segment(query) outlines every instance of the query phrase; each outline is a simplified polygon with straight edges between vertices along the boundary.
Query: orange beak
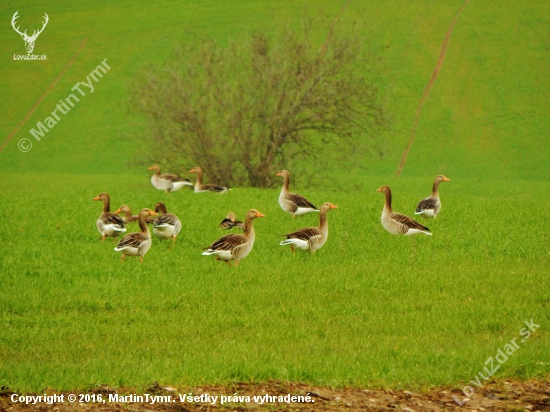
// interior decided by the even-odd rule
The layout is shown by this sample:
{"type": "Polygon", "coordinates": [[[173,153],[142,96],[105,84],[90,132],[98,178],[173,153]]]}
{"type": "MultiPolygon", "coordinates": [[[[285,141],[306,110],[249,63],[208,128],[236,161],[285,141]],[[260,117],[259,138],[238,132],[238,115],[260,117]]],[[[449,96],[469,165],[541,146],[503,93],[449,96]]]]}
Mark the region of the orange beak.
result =
{"type": "Polygon", "coordinates": [[[450,179],[446,177],[444,177],[443,181],[447,182],[451,180],[450,179]]]}
{"type": "Polygon", "coordinates": [[[93,198],[93,200],[97,200],[96,201],[101,199],[98,197],[100,196],[97,196],[93,198]]]}
{"type": "Polygon", "coordinates": [[[120,213],[121,212],[121,208],[120,208],[116,210],[115,213],[120,213]]]}
{"type": "Polygon", "coordinates": [[[256,215],[257,218],[265,217],[265,215],[259,212],[257,212],[256,215]]]}
{"type": "Polygon", "coordinates": [[[154,216],[157,215],[158,215],[158,213],[154,211],[150,211],[150,215],[154,216]]]}
{"type": "Polygon", "coordinates": [[[277,172],[276,175],[277,176],[281,176],[282,175],[281,172],[277,172]]]}
{"type": "Polygon", "coordinates": [[[154,166],[150,166],[152,167],[148,168],[148,171],[152,170],[156,167],[154,166]]]}
{"type": "Polygon", "coordinates": [[[376,192],[382,192],[382,188],[378,188],[377,190],[376,188],[376,192]]]}
{"type": "Polygon", "coordinates": [[[190,173],[194,173],[195,171],[194,167],[193,169],[189,170],[190,173]]]}
{"type": "Polygon", "coordinates": [[[338,206],[331,204],[330,208],[333,209],[339,208],[338,207],[338,206]]]}

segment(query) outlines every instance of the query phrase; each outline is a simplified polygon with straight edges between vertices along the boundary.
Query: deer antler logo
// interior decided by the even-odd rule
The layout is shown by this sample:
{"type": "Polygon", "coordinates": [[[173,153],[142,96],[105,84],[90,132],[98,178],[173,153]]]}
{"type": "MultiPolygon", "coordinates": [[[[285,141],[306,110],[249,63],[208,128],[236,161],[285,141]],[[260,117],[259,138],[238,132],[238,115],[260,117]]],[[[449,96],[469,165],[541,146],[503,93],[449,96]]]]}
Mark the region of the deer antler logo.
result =
{"type": "Polygon", "coordinates": [[[12,18],[11,24],[13,28],[17,33],[21,35],[22,39],[24,40],[27,53],[31,54],[34,48],[36,39],[46,26],[49,20],[48,16],[45,12],[44,16],[45,20],[41,29],[39,30],[34,30],[32,35],[30,36],[27,35],[27,29],[25,32],[21,32],[17,26],[16,28],[16,20],[19,16],[18,15],[18,11],[16,11],[12,18]]]}

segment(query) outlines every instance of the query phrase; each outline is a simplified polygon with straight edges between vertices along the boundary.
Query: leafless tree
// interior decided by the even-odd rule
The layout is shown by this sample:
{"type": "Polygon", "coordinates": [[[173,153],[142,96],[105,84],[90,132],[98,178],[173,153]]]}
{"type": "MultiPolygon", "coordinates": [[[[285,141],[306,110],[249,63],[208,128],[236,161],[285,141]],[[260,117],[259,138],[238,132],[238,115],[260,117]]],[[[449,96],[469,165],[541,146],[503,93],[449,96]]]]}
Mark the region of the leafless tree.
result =
{"type": "Polygon", "coordinates": [[[348,31],[344,35],[332,26],[320,41],[314,41],[320,36],[313,34],[312,24],[304,24],[301,30],[284,30],[276,38],[257,32],[243,41],[233,41],[223,46],[212,40],[191,38],[179,47],[167,63],[146,68],[131,89],[132,106],[146,118],[148,160],[159,162],[171,169],[199,165],[218,183],[267,187],[272,185],[276,171],[299,161],[301,169],[314,168],[320,160],[334,162],[344,167],[353,155],[363,153],[371,147],[378,133],[387,123],[382,96],[375,84],[377,59],[357,33],[348,31]]]}

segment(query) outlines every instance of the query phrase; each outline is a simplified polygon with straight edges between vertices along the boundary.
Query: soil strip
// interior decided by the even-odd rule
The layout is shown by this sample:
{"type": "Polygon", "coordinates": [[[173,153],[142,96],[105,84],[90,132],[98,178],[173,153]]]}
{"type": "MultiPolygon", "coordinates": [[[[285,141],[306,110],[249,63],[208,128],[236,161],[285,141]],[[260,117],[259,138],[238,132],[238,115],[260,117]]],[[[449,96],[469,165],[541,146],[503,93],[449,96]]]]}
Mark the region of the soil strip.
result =
{"type": "MultiPolygon", "coordinates": [[[[7,387],[0,388],[0,411],[78,412],[103,411],[135,412],[142,411],[156,412],[235,411],[245,412],[276,411],[344,411],[348,412],[379,411],[391,412],[450,411],[518,411],[533,412],[550,410],[550,378],[541,378],[527,381],[507,380],[487,380],[466,399],[462,388],[467,382],[455,387],[434,387],[422,390],[417,389],[345,388],[320,387],[307,384],[273,381],[262,383],[238,383],[234,384],[177,388],[156,383],[138,392],[131,388],[114,388],[103,386],[87,391],[63,392],[65,401],[51,404],[44,403],[26,404],[21,402],[21,394],[15,394],[7,387]],[[137,401],[136,393],[148,394],[150,402],[137,401]],[[265,398],[267,394],[273,398],[263,403],[253,401],[255,396],[265,398]],[[230,401],[221,403],[222,396],[230,401]],[[154,397],[160,402],[152,402],[150,397],[154,397]],[[66,400],[70,395],[74,396],[72,401],[66,400]],[[460,406],[454,398],[461,402],[460,406]],[[252,398],[247,402],[246,397],[252,398]]],[[[50,389],[35,395],[60,393],[50,389]]]]}

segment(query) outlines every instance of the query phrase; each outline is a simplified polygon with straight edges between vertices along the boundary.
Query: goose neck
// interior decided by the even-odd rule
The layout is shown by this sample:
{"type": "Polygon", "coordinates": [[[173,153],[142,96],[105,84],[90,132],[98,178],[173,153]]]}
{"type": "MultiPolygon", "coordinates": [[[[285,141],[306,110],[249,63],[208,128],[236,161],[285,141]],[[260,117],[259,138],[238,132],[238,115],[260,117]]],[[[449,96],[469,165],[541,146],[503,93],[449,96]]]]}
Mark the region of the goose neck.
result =
{"type": "Polygon", "coordinates": [[[195,173],[196,173],[196,186],[198,187],[202,186],[202,171],[201,169],[197,169],[195,173]]]}
{"type": "Polygon", "coordinates": [[[103,198],[103,204],[104,202],[103,208],[103,212],[105,213],[109,213],[110,211],[110,198],[107,196],[103,198]]]}
{"type": "Polygon", "coordinates": [[[283,180],[283,188],[287,193],[289,189],[290,180],[290,178],[289,174],[285,174],[283,180]]]}
{"type": "Polygon", "coordinates": [[[247,237],[254,236],[253,219],[254,218],[247,218],[244,223],[243,228],[244,226],[244,233],[247,237]]]}
{"type": "Polygon", "coordinates": [[[440,182],[439,180],[435,180],[433,184],[432,191],[432,197],[436,198],[440,198],[439,197],[438,187],[440,182]]]}
{"type": "Polygon", "coordinates": [[[141,213],[140,212],[139,219],[139,225],[142,233],[145,234],[149,234],[149,230],[147,224],[147,218],[145,214],[141,213]]]}
{"type": "Polygon", "coordinates": [[[327,211],[325,208],[321,209],[319,217],[320,221],[319,228],[322,229],[326,227],[328,227],[328,223],[326,215],[327,211]]]}
{"type": "Polygon", "coordinates": [[[319,230],[320,230],[323,237],[324,238],[326,238],[328,234],[328,221],[326,217],[326,211],[321,211],[320,214],[320,223],[319,230]]]}
{"type": "Polygon", "coordinates": [[[282,197],[286,196],[289,192],[289,187],[290,177],[286,174],[284,174],[283,177],[283,183],[280,196],[282,197]]]}
{"type": "Polygon", "coordinates": [[[385,200],[384,211],[390,213],[392,212],[391,203],[392,205],[392,197],[391,192],[392,191],[388,190],[386,191],[385,192],[385,200]]]}

